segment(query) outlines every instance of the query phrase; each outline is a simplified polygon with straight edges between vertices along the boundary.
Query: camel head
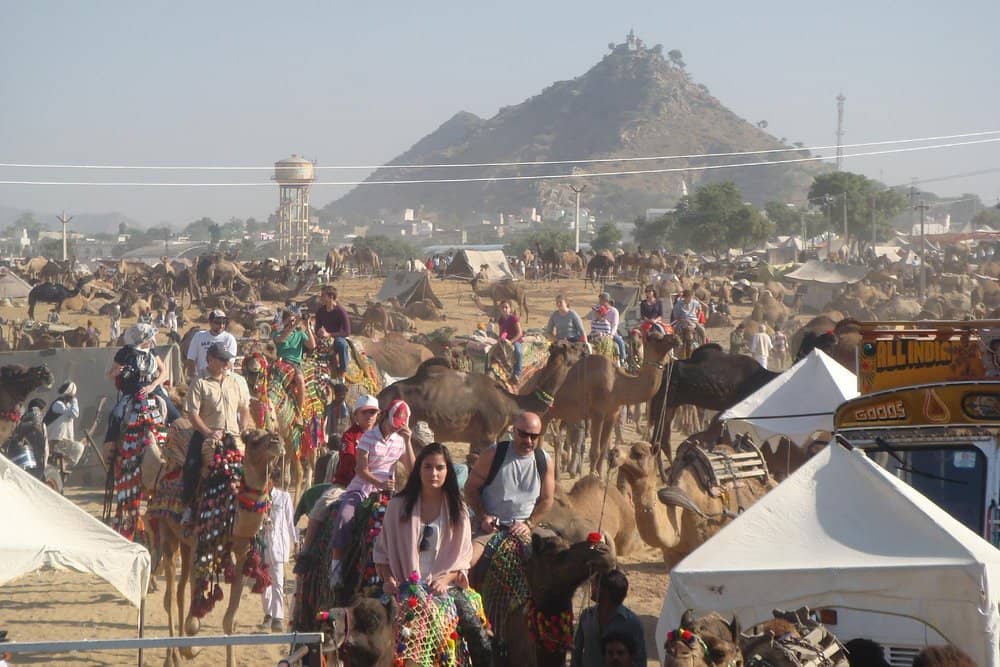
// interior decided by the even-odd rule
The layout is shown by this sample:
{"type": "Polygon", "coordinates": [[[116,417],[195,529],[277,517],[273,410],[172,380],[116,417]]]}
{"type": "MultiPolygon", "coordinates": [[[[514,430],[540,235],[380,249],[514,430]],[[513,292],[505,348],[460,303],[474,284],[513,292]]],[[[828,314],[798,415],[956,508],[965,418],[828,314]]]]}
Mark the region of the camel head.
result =
{"type": "Polygon", "coordinates": [[[612,451],[612,467],[617,466],[621,474],[629,484],[655,477],[655,462],[656,448],[648,442],[636,441],[629,445],[616,447],[612,451]]]}
{"type": "Polygon", "coordinates": [[[392,664],[394,641],[393,620],[398,612],[398,606],[392,597],[388,597],[385,603],[376,598],[360,598],[353,606],[333,608],[319,613],[320,629],[324,634],[324,641],[321,648],[330,665],[341,666],[340,657],[345,658],[350,665],[372,665],[378,667],[392,664]]]}
{"type": "Polygon", "coordinates": [[[554,534],[540,534],[536,532],[532,536],[531,556],[525,564],[525,574],[529,589],[537,607],[543,609],[570,600],[577,587],[594,574],[609,572],[614,567],[615,560],[607,544],[602,541],[594,542],[586,541],[570,544],[561,536],[554,534]]]}
{"type": "Polygon", "coordinates": [[[664,645],[664,667],[678,667],[682,665],[694,667],[742,667],[743,657],[739,646],[740,632],[738,621],[734,618],[732,624],[726,623],[717,613],[695,620],[689,609],[683,616],[679,628],[668,632],[664,645]]]}
{"type": "Polygon", "coordinates": [[[251,391],[255,392],[259,391],[261,382],[266,376],[267,370],[269,365],[268,361],[260,351],[254,351],[244,357],[242,365],[242,373],[251,391]]]}
{"type": "Polygon", "coordinates": [[[661,325],[657,325],[650,328],[645,337],[643,344],[643,358],[655,361],[660,364],[670,353],[674,349],[680,346],[681,340],[674,331],[673,327],[661,325]]]}
{"type": "Polygon", "coordinates": [[[285,452],[280,438],[276,433],[262,429],[252,429],[245,432],[242,437],[245,445],[245,460],[247,464],[261,467],[271,464],[285,452]]]}
{"type": "Polygon", "coordinates": [[[549,356],[546,363],[545,370],[550,370],[554,368],[558,365],[566,368],[570,368],[586,354],[586,348],[585,344],[579,343],[572,343],[563,340],[551,344],[549,350],[549,356]]]}
{"type": "Polygon", "coordinates": [[[54,382],[54,376],[48,367],[44,365],[29,367],[17,365],[9,365],[0,367],[0,412],[20,411],[23,403],[27,396],[41,387],[50,388],[54,382]]]}

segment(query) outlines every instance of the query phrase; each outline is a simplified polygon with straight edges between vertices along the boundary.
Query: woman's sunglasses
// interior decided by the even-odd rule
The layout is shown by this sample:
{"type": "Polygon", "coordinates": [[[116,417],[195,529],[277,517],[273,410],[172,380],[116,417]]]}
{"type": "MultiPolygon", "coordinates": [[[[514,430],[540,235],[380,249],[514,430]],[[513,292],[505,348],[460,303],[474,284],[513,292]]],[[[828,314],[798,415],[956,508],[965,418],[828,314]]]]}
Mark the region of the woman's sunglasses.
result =
{"type": "Polygon", "coordinates": [[[432,536],[433,530],[432,526],[429,523],[423,526],[421,538],[418,547],[418,552],[423,552],[430,549],[430,540],[432,536]]]}

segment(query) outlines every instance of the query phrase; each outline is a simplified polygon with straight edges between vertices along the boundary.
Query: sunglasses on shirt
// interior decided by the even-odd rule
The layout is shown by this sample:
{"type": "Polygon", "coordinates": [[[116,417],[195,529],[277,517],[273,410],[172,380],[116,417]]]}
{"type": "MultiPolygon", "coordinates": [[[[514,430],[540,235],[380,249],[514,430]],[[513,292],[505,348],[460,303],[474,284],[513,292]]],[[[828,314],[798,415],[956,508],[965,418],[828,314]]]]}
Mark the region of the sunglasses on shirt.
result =
{"type": "Polygon", "coordinates": [[[418,547],[418,552],[423,552],[430,549],[430,542],[433,532],[432,524],[427,524],[423,526],[421,538],[418,547]]]}

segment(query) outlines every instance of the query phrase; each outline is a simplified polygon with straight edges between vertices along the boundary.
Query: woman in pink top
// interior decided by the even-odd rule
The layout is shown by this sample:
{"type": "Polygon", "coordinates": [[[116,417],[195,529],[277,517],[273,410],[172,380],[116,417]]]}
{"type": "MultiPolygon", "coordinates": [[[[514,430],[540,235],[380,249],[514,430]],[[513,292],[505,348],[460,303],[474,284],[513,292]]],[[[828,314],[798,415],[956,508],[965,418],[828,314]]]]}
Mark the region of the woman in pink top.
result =
{"type": "Polygon", "coordinates": [[[340,499],[341,505],[336,519],[335,536],[333,541],[331,570],[335,584],[340,580],[339,563],[351,541],[354,525],[354,516],[358,505],[374,491],[393,491],[395,487],[394,472],[396,463],[401,462],[408,474],[412,471],[415,457],[411,443],[411,432],[408,424],[410,412],[407,403],[398,399],[391,402],[385,411],[381,413],[374,427],[363,435],[357,445],[355,475],[340,499]]]}
{"type": "Polygon", "coordinates": [[[522,349],[523,331],[518,317],[513,311],[512,306],[510,301],[505,300],[501,302],[500,307],[501,314],[497,321],[500,340],[507,340],[513,345],[515,361],[513,371],[513,378],[516,382],[520,375],[522,370],[522,349]]]}
{"type": "Polygon", "coordinates": [[[386,594],[410,596],[410,586],[424,586],[432,596],[451,595],[459,613],[459,633],[466,641],[473,659],[472,665],[489,664],[490,647],[488,637],[464,590],[468,588],[467,572],[471,562],[472,550],[471,526],[468,511],[462,497],[453,463],[448,449],[440,443],[431,443],[420,452],[405,486],[389,503],[380,533],[376,541],[373,558],[377,572],[384,582],[383,590],[386,594]]]}

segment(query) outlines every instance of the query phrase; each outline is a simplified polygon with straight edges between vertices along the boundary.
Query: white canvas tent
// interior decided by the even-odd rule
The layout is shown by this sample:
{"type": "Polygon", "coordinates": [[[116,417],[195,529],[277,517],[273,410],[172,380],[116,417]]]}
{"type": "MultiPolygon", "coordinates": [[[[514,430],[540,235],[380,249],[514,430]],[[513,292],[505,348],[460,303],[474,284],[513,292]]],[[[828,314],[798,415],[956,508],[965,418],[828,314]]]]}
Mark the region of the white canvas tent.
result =
{"type": "Polygon", "coordinates": [[[430,281],[430,274],[425,271],[398,271],[392,270],[387,272],[381,288],[376,296],[376,301],[385,302],[395,297],[403,307],[413,302],[418,302],[424,300],[429,300],[439,308],[445,307],[434,293],[430,281]]]}
{"type": "Polygon", "coordinates": [[[5,267],[0,267],[0,298],[27,298],[31,285],[5,267]]]}
{"type": "Polygon", "coordinates": [[[455,253],[446,271],[446,275],[472,279],[478,274],[482,266],[486,265],[487,279],[491,282],[506,280],[515,280],[516,278],[502,250],[481,251],[462,249],[455,253]]]}
{"type": "Polygon", "coordinates": [[[0,543],[0,585],[43,567],[72,570],[93,574],[107,581],[135,606],[140,607],[148,586],[151,564],[147,549],[126,539],[0,455],[0,502],[4,515],[4,535],[0,543]]]}
{"type": "MultiPolygon", "coordinates": [[[[758,443],[779,435],[785,436],[800,446],[804,446],[816,431],[833,431],[833,414],[840,404],[859,395],[856,376],[819,349],[814,349],[810,354],[742,401],[720,414],[719,419],[726,422],[727,429],[734,434],[753,433],[758,443]]],[[[771,441],[771,447],[776,448],[778,443],[771,441]]]]}
{"type": "Polygon", "coordinates": [[[781,484],[678,564],[671,572],[670,583],[656,628],[656,643],[661,650],[666,631],[676,627],[683,612],[735,614],[744,627],[767,620],[773,609],[832,606],[892,614],[921,620],[970,655],[976,664],[992,667],[1000,666],[1000,552],[913,488],[869,460],[863,452],[832,445],[823,449],[781,484]]]}

